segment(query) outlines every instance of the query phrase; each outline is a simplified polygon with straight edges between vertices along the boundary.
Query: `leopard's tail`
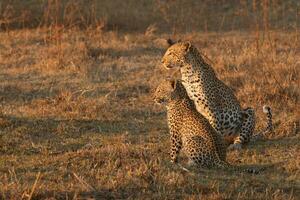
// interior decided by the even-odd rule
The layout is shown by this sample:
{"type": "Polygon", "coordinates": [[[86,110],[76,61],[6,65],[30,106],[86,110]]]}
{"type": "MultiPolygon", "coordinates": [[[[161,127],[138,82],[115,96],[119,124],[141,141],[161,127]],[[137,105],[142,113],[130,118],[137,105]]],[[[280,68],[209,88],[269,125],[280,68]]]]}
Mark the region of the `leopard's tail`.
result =
{"type": "Polygon", "coordinates": [[[265,105],[263,107],[263,112],[266,114],[267,118],[267,126],[263,132],[261,133],[264,134],[273,132],[273,127],[272,116],[272,112],[270,107],[265,105]]]}
{"type": "Polygon", "coordinates": [[[263,112],[266,114],[267,118],[267,127],[262,131],[252,136],[251,140],[254,141],[256,141],[258,139],[264,138],[265,135],[269,133],[272,133],[273,131],[272,113],[271,108],[268,106],[264,105],[263,108],[263,112]]]}
{"type": "Polygon", "coordinates": [[[217,164],[216,162],[216,167],[227,170],[230,170],[238,172],[244,172],[253,174],[257,174],[259,173],[259,169],[253,167],[245,166],[241,166],[233,165],[225,161],[220,160],[217,164]]]}

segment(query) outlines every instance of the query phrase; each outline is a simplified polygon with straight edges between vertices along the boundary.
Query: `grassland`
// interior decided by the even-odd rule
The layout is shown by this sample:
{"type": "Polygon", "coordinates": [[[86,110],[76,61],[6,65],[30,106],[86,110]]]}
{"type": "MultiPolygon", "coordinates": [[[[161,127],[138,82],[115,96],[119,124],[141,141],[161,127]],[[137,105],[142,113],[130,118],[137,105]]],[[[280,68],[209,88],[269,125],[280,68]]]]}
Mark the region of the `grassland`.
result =
{"type": "Polygon", "coordinates": [[[253,30],[260,29],[285,30],[292,30],[299,29],[300,25],[299,14],[300,2],[297,0],[221,0],[203,0],[199,1],[189,0],[182,1],[182,0],[118,0],[45,0],[0,0],[0,29],[4,30],[16,28],[47,26],[55,24],[62,24],[68,27],[79,26],[83,28],[91,26],[101,26],[108,30],[120,30],[129,32],[136,31],[142,31],[152,24],[157,26],[161,32],[183,32],[200,31],[204,32],[219,31],[253,30]]]}
{"type": "Polygon", "coordinates": [[[270,105],[273,110],[275,131],[264,140],[253,142],[240,152],[229,152],[228,161],[238,164],[269,166],[258,175],[253,175],[214,170],[204,170],[187,173],[169,162],[169,140],[165,109],[154,105],[151,96],[151,91],[169,72],[161,68],[160,59],[167,47],[165,39],[171,35],[157,35],[148,30],[147,34],[129,34],[97,30],[57,29],[24,29],[0,33],[0,151],[0,199],[43,199],[47,198],[62,199],[82,199],[86,198],[105,199],[182,199],[300,199],[300,146],[299,123],[300,116],[299,103],[300,45],[297,33],[271,32],[260,35],[250,32],[211,33],[207,34],[195,33],[176,35],[172,38],[191,40],[210,60],[219,77],[232,88],[244,107],[251,106],[257,111],[257,132],[265,127],[265,117],[261,110],[264,104],[270,105]]]}

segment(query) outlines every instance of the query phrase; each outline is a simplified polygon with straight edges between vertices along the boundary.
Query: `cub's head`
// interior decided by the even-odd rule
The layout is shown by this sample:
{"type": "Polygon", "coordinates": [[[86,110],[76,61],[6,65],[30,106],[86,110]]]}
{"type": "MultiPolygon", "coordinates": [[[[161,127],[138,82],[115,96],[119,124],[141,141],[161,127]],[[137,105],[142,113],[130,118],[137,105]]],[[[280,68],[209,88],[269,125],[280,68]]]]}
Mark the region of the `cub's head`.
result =
{"type": "Polygon", "coordinates": [[[176,67],[180,67],[186,62],[188,58],[188,54],[195,48],[190,42],[176,42],[178,43],[170,44],[171,45],[167,50],[162,59],[162,63],[165,68],[170,69],[176,67]]]}
{"type": "Polygon", "coordinates": [[[153,98],[155,102],[156,103],[165,105],[172,101],[177,100],[186,96],[187,95],[185,91],[184,87],[180,81],[172,80],[165,80],[161,82],[153,94],[153,98]]]}

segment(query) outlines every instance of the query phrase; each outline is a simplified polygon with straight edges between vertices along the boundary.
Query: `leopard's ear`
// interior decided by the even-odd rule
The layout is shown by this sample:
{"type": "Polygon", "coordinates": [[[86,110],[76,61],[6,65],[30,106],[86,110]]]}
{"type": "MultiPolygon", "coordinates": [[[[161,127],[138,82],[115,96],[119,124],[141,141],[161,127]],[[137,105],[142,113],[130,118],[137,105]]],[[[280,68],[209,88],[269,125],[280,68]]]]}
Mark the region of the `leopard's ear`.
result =
{"type": "Polygon", "coordinates": [[[167,76],[166,79],[167,83],[168,81],[174,91],[175,87],[176,89],[177,80],[174,78],[170,76],[167,76]]]}
{"type": "Polygon", "coordinates": [[[169,38],[169,39],[166,40],[169,47],[177,43],[181,43],[183,41],[181,39],[177,40],[178,41],[174,40],[173,40],[169,38]]]}
{"type": "Polygon", "coordinates": [[[175,79],[173,79],[170,81],[172,89],[175,90],[176,88],[177,80],[175,79]]]}
{"type": "Polygon", "coordinates": [[[176,42],[169,38],[168,40],[167,38],[167,42],[169,46],[169,47],[176,43],[176,42]]]}
{"type": "Polygon", "coordinates": [[[186,52],[190,50],[188,49],[190,49],[192,45],[191,42],[188,41],[183,43],[184,51],[186,52]]]}

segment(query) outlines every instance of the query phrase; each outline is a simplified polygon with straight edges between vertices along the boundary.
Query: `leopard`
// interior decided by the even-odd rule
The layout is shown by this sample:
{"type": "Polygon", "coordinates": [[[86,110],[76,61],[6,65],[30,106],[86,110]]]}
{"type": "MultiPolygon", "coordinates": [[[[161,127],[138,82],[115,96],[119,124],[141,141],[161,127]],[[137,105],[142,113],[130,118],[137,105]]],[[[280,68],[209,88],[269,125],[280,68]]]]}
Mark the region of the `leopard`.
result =
{"type": "Polygon", "coordinates": [[[211,65],[205,60],[207,60],[190,41],[181,41],[174,43],[168,42],[170,46],[169,47],[163,56],[161,61],[164,68],[169,70],[174,69],[180,71],[182,83],[186,90],[190,99],[194,101],[197,111],[201,113],[210,123],[214,129],[224,137],[229,150],[241,150],[244,145],[254,138],[260,138],[273,131],[271,107],[267,106],[263,106],[263,111],[267,116],[267,122],[268,124],[264,131],[256,134],[256,136],[262,136],[260,137],[254,137],[255,122],[255,111],[252,107],[242,108],[232,89],[219,79],[211,65]]]}
{"type": "Polygon", "coordinates": [[[195,166],[203,168],[219,168],[233,170],[241,172],[258,173],[258,169],[234,165],[233,165],[226,161],[226,154],[225,147],[226,149],[224,138],[212,127],[207,119],[200,113],[196,109],[194,102],[189,97],[183,85],[180,80],[170,79],[164,79],[157,87],[153,93],[154,102],[160,105],[165,105],[167,112],[167,121],[169,129],[171,146],[170,151],[171,163],[178,163],[178,157],[181,150],[184,151],[189,160],[188,163],[189,166],[195,166]]]}

